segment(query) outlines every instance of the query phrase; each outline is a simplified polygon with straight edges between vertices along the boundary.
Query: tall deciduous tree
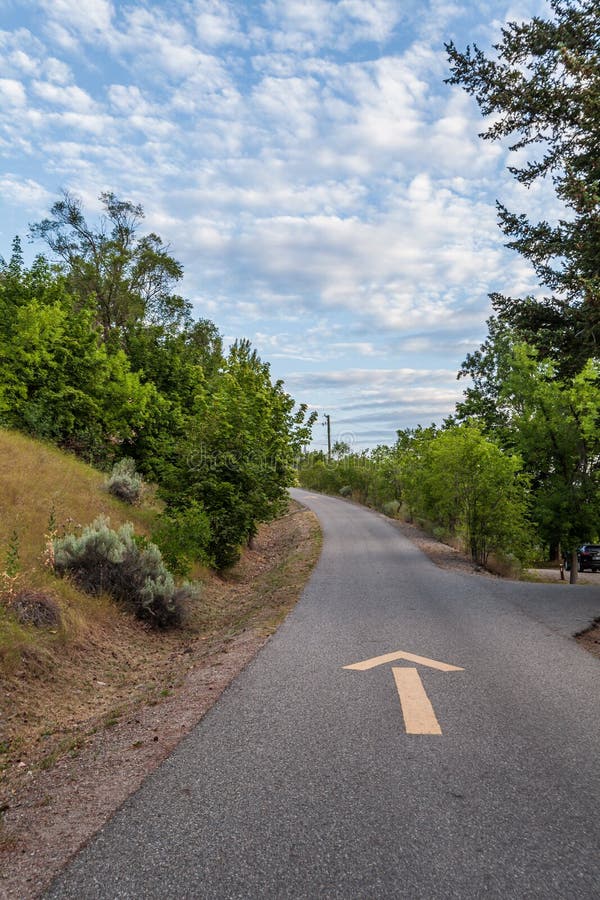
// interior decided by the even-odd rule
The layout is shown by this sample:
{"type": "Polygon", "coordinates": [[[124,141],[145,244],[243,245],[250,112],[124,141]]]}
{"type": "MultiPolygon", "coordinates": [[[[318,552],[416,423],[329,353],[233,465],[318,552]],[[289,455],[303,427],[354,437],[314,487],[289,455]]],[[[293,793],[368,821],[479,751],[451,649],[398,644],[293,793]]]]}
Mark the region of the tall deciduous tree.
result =
{"type": "Polygon", "coordinates": [[[51,218],[31,226],[32,237],[43,239],[63,263],[70,290],[85,302],[93,301],[97,319],[106,340],[141,322],[177,325],[189,315],[189,304],[173,291],[183,274],[182,266],[171,256],[169,249],[155,232],[140,236],[139,230],[144,213],[141,205],[119,199],[113,192],[104,192],[99,196],[105,211],[97,226],[90,225],[83,216],[81,200],[66,192],[51,208],[51,218]]]}
{"type": "Polygon", "coordinates": [[[557,364],[551,360],[541,360],[534,349],[518,344],[513,350],[509,373],[501,389],[502,401],[510,408],[515,440],[532,478],[533,494],[533,512],[542,538],[550,545],[561,545],[572,557],[571,582],[576,580],[576,549],[579,544],[592,539],[600,530],[600,431],[598,424],[600,409],[600,365],[590,359],[581,371],[571,378],[557,376],[557,364]]]}
{"type": "Polygon", "coordinates": [[[449,533],[461,536],[474,561],[482,565],[486,564],[489,554],[494,551],[512,551],[522,555],[528,539],[528,524],[526,512],[526,495],[527,479],[521,475],[522,461],[518,455],[506,452],[484,436],[475,424],[467,423],[437,432],[425,430],[414,436],[405,450],[404,468],[407,500],[417,513],[443,526],[449,533]]]}
{"type": "Polygon", "coordinates": [[[511,149],[529,157],[525,163],[509,168],[518,181],[528,187],[540,179],[551,178],[557,198],[566,206],[564,216],[555,221],[531,222],[525,214],[511,211],[498,203],[500,225],[511,246],[532,262],[541,283],[553,293],[544,299],[515,299],[492,294],[495,312],[518,329],[522,338],[538,346],[543,354],[560,358],[563,371],[577,371],[589,357],[597,356],[600,339],[600,156],[600,6],[596,0],[551,0],[553,18],[536,17],[525,23],[508,22],[492,57],[474,46],[461,53],[452,42],[447,46],[452,72],[450,83],[461,85],[478,100],[483,115],[491,116],[491,123],[481,136],[487,140],[512,139],[511,149]]]}
{"type": "Polygon", "coordinates": [[[98,330],[93,321],[93,311],[75,300],[66,288],[65,279],[57,275],[42,257],[38,257],[30,269],[24,268],[17,243],[8,265],[0,265],[0,423],[70,447],[88,458],[105,461],[118,445],[132,441],[155,413],[161,399],[153,384],[142,384],[137,374],[132,372],[126,354],[119,349],[110,352],[98,338],[98,330]]]}
{"type": "Polygon", "coordinates": [[[187,437],[178,444],[177,455],[178,462],[171,479],[165,481],[162,492],[170,507],[177,509],[200,503],[208,515],[211,535],[208,547],[209,556],[220,569],[237,561],[241,544],[254,536],[258,522],[267,520],[282,511],[287,500],[287,488],[294,483],[296,459],[308,441],[316,414],[307,414],[306,406],[296,407],[294,400],[285,392],[282,381],[272,382],[269,365],[260,359],[246,339],[233,344],[223,364],[223,370],[209,382],[202,400],[203,407],[189,424],[187,437]]]}

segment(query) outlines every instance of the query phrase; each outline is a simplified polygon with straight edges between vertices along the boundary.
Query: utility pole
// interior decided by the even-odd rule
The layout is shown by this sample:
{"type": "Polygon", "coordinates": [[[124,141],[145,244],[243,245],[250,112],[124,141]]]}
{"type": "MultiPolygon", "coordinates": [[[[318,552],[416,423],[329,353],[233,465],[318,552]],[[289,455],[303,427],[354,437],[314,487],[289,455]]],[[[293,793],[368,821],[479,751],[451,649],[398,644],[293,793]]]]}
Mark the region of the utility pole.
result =
{"type": "Polygon", "coordinates": [[[330,414],[324,414],[327,424],[327,433],[328,455],[328,462],[331,462],[331,431],[330,414]]]}

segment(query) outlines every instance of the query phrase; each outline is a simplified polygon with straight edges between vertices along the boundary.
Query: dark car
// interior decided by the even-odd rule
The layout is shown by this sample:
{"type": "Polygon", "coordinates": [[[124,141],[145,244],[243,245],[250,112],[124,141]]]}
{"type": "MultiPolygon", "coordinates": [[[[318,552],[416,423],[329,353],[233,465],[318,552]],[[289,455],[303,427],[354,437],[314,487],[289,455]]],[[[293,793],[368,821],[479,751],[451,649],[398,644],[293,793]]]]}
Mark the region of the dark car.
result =
{"type": "MultiPolygon", "coordinates": [[[[593,572],[600,571],[600,544],[584,544],[577,550],[578,568],[581,573],[586,569],[591,569],[593,572]]],[[[569,570],[571,561],[569,556],[565,555],[565,569],[569,570]]]]}

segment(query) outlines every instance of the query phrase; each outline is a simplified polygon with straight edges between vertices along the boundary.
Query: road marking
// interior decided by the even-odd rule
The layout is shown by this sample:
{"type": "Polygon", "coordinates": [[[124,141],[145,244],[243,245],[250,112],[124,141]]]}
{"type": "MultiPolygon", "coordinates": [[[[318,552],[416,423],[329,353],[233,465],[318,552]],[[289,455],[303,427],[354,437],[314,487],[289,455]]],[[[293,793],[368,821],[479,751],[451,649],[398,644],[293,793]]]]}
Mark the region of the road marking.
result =
{"type": "MultiPolygon", "coordinates": [[[[404,719],[406,733],[411,734],[443,734],[418,672],[415,667],[392,667],[404,719]]],[[[365,671],[387,663],[402,659],[414,663],[445,672],[464,671],[464,668],[402,651],[396,651],[342,667],[348,670],[365,671]]]]}
{"type": "Polygon", "coordinates": [[[463,668],[453,665],[426,658],[402,651],[398,651],[342,667],[349,670],[365,671],[383,664],[401,659],[443,671],[464,671],[463,668]]]}
{"type": "Polygon", "coordinates": [[[392,667],[393,672],[399,696],[407,734],[442,735],[441,729],[418,672],[416,668],[404,668],[392,667]]]}

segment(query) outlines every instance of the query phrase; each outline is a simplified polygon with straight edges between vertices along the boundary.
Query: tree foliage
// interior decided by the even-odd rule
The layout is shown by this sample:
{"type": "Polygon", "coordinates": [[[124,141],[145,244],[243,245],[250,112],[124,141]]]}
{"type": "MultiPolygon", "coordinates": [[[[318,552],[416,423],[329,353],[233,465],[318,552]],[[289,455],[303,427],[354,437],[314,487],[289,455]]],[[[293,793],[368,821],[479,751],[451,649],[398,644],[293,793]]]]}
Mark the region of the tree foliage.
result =
{"type": "Polygon", "coordinates": [[[165,485],[164,494],[172,504],[201,503],[209,516],[211,535],[208,552],[219,567],[229,565],[238,559],[240,545],[255,534],[257,522],[267,520],[282,511],[287,495],[287,488],[294,483],[296,460],[304,444],[308,443],[315,414],[308,415],[305,405],[295,410],[294,400],[285,392],[281,381],[272,382],[268,364],[262,362],[247,340],[241,340],[232,346],[218,377],[209,382],[204,407],[188,437],[179,444],[179,463],[174,469],[172,482],[165,485]]]}
{"type": "Polygon", "coordinates": [[[536,350],[522,344],[514,347],[509,374],[500,391],[511,412],[514,441],[521,452],[535,489],[532,498],[533,512],[543,541],[549,545],[560,546],[569,553],[600,532],[600,365],[590,359],[581,372],[570,378],[559,375],[556,361],[540,359],[536,350]]]}
{"type": "Polygon", "coordinates": [[[518,452],[530,481],[528,501],[538,540],[553,557],[561,549],[573,554],[578,544],[595,539],[600,532],[598,505],[600,477],[600,374],[598,344],[600,337],[600,162],[598,147],[600,131],[600,6],[590,0],[551,0],[552,17],[507,24],[491,56],[474,47],[460,53],[453,44],[447,45],[452,71],[451,83],[460,84],[475,97],[490,123],[481,136],[487,140],[509,139],[521,162],[509,169],[519,183],[528,188],[540,181],[551,184],[564,212],[553,221],[531,222],[527,216],[498,204],[499,222],[510,246],[531,262],[547,297],[515,298],[491,294],[495,315],[488,322],[488,336],[479,349],[468,355],[458,376],[471,378],[463,399],[449,423],[476,421],[481,429],[508,452],[518,452]]]}
{"type": "Polygon", "coordinates": [[[182,266],[172,256],[160,237],[154,233],[139,235],[139,227],[144,215],[141,205],[118,199],[113,192],[103,192],[100,197],[104,212],[98,226],[89,225],[83,214],[81,200],[65,191],[63,197],[52,206],[51,217],[31,226],[31,236],[44,240],[53,252],[63,263],[69,288],[84,303],[93,305],[96,317],[106,340],[140,322],[178,325],[189,312],[189,304],[172,291],[183,275],[182,266]]]}
{"type": "Polygon", "coordinates": [[[598,145],[600,130],[600,7],[595,0],[551,0],[552,19],[535,18],[525,23],[510,22],[502,30],[502,38],[495,46],[495,57],[487,56],[476,46],[461,53],[452,42],[447,47],[452,70],[451,83],[461,85],[476,98],[483,114],[492,120],[481,136],[488,140],[511,139],[511,150],[528,157],[524,163],[509,168],[516,180],[528,188],[539,180],[549,179],[566,212],[556,221],[531,222],[525,213],[509,211],[502,203],[498,204],[500,226],[514,248],[532,263],[541,283],[552,292],[550,297],[517,299],[491,295],[496,312],[519,331],[519,337],[538,347],[543,355],[559,357],[562,370],[574,371],[597,352],[600,333],[600,160],[598,145]]]}
{"type": "Polygon", "coordinates": [[[413,464],[412,479],[413,503],[422,516],[438,524],[450,535],[458,535],[476,563],[486,565],[490,552],[513,553],[524,558],[528,549],[526,491],[527,483],[521,475],[522,461],[517,455],[506,452],[484,436],[476,425],[466,424],[458,427],[442,430],[425,442],[413,464]]]}
{"type": "Polygon", "coordinates": [[[219,329],[207,319],[192,319],[189,303],[172,292],[183,272],[157,234],[139,235],[142,207],[107,193],[100,195],[105,212],[97,226],[86,222],[79,199],[67,194],[52,207],[52,218],[31,227],[33,235],[44,239],[58,259],[52,263],[39,255],[29,269],[24,264],[20,242],[16,238],[8,263],[0,258],[0,423],[55,442],[107,468],[125,458],[146,478],[155,481],[167,506],[155,536],[179,573],[198,561],[224,567],[238,559],[240,545],[254,536],[258,524],[281,511],[295,477],[295,459],[308,440],[315,416],[296,404],[246,340],[237,341],[225,355],[219,329]]]}
{"type": "Polygon", "coordinates": [[[53,270],[43,258],[38,258],[30,269],[23,267],[17,246],[8,265],[0,269],[0,418],[4,425],[20,429],[79,451],[89,458],[106,458],[109,446],[129,441],[143,428],[157,399],[157,390],[151,385],[144,385],[132,370],[122,349],[109,350],[99,338],[93,311],[70,294],[65,278],[53,270]]]}
{"type": "Polygon", "coordinates": [[[394,447],[379,447],[367,454],[356,454],[329,463],[322,454],[308,454],[300,468],[301,483],[308,487],[346,495],[348,487],[355,498],[374,506],[389,515],[404,515],[407,519],[426,522],[440,534],[460,540],[475,562],[485,566],[490,554],[511,554],[525,559],[530,545],[527,499],[528,479],[521,474],[522,463],[518,454],[505,452],[474,424],[462,424],[439,429],[432,427],[401,431],[394,447]]]}

